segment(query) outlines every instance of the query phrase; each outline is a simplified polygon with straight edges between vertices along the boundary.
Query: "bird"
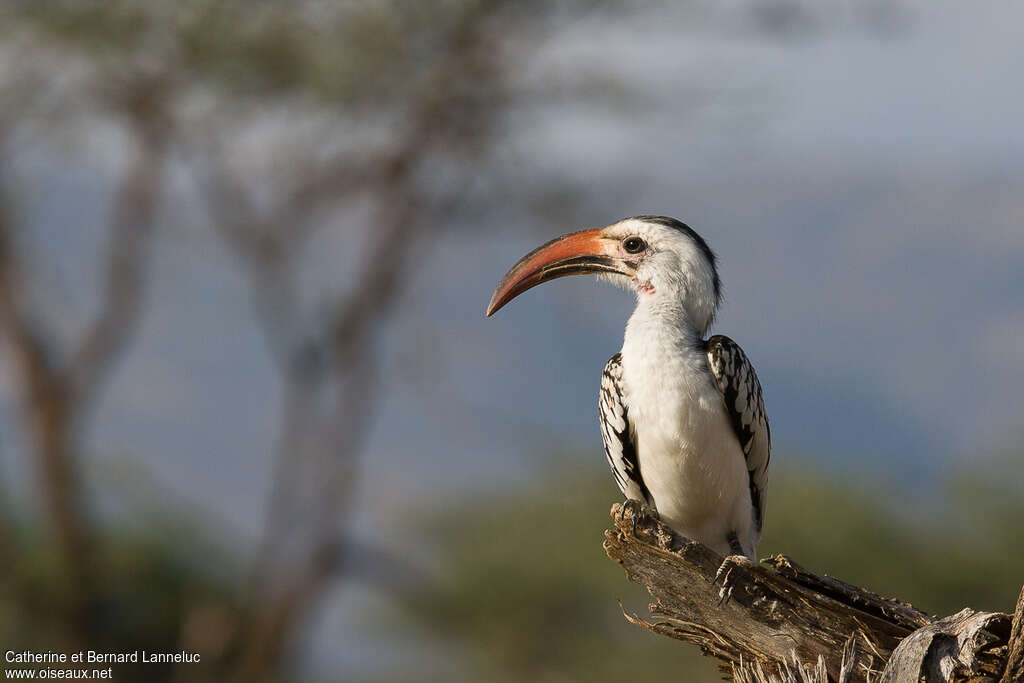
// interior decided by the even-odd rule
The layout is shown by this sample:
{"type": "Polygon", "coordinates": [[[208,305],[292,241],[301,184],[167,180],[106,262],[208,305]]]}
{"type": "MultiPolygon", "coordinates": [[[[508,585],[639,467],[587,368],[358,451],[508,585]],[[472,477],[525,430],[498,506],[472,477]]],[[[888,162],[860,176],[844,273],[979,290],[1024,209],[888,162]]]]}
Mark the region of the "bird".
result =
{"type": "Polygon", "coordinates": [[[637,304],[626,325],[621,350],[610,358],[602,372],[598,401],[600,426],[605,453],[616,483],[626,499],[641,502],[664,523],[682,535],[705,545],[725,557],[745,556],[753,562],[764,524],[771,438],[762,389],[753,365],[738,344],[725,335],[706,336],[722,301],[722,290],[717,257],[702,237],[682,221],[664,216],[642,215],[623,219],[602,228],[587,229],[560,236],[526,254],[502,277],[485,311],[488,318],[524,291],[555,278],[590,273],[634,292],[637,304]]]}

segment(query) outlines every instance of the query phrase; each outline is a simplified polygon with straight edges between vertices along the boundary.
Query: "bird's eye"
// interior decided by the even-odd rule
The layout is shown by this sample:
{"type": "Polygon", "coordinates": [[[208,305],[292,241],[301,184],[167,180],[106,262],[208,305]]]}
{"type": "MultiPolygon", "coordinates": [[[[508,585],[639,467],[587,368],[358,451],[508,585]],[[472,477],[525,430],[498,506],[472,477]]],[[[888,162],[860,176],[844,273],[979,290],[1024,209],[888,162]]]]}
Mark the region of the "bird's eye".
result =
{"type": "Polygon", "coordinates": [[[625,239],[622,244],[624,249],[627,253],[636,254],[642,252],[647,246],[644,240],[638,237],[630,237],[625,239]]]}

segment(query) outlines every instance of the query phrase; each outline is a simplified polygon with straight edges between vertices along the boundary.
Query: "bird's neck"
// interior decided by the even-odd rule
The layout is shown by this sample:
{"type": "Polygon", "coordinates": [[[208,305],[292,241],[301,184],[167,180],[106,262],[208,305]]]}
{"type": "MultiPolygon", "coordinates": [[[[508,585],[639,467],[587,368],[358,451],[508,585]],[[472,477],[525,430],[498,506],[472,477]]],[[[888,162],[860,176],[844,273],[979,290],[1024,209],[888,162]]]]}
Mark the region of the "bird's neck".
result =
{"type": "Polygon", "coordinates": [[[650,297],[646,299],[642,296],[627,324],[624,342],[624,349],[628,347],[649,352],[660,349],[677,351],[696,350],[703,346],[703,334],[705,330],[694,321],[692,314],[680,299],[650,297]]]}

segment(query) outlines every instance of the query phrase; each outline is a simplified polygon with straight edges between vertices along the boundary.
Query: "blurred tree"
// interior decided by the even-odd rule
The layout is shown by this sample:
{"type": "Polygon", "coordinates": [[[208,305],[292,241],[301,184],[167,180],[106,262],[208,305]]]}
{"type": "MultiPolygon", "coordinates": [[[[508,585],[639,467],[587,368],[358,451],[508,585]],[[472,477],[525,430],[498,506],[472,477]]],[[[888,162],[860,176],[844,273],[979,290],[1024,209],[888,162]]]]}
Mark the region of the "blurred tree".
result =
{"type": "MultiPolygon", "coordinates": [[[[487,158],[501,134],[500,120],[520,95],[546,86],[523,82],[518,66],[555,17],[578,11],[585,3],[550,9],[543,4],[477,0],[419,3],[386,0],[364,3],[116,0],[112,2],[10,0],[0,15],[2,75],[0,79],[0,197],[0,322],[26,431],[56,562],[48,587],[67,582],[49,607],[67,638],[46,647],[84,647],[130,629],[107,609],[119,587],[115,542],[98,529],[80,472],[81,437],[103,384],[135,330],[141,313],[154,224],[193,221],[185,208],[197,203],[243,267],[251,286],[253,303],[279,374],[282,395],[277,468],[263,542],[247,589],[238,601],[226,591],[217,595],[236,622],[203,650],[211,677],[229,672],[244,682],[270,678],[331,582],[358,551],[364,564],[377,555],[349,539],[344,525],[359,477],[358,458],[375,401],[376,337],[425,248],[487,189],[487,158]],[[33,267],[29,221],[17,203],[26,193],[17,162],[65,143],[80,144],[98,167],[111,160],[119,164],[117,188],[112,197],[99,307],[78,333],[67,335],[37,296],[48,270],[33,267]],[[302,275],[314,242],[329,231],[342,239],[335,282],[310,284],[302,275]],[[192,184],[161,203],[173,177],[187,177],[192,184]]],[[[210,611],[182,590],[168,593],[176,608],[150,631],[135,623],[135,640],[151,639],[151,649],[173,650],[195,640],[188,630],[210,611]],[[176,624],[176,642],[168,641],[169,624],[176,624]]],[[[143,552],[169,571],[175,553],[143,552]]],[[[539,182],[544,193],[559,184],[539,182]]]]}
{"type": "MultiPolygon", "coordinates": [[[[69,645],[82,645],[94,626],[97,591],[88,505],[83,501],[76,460],[77,439],[107,375],[137,326],[142,304],[144,276],[162,177],[166,144],[166,122],[157,103],[161,87],[156,80],[133,79],[122,86],[115,101],[108,101],[112,114],[120,118],[131,148],[112,201],[107,254],[97,310],[71,342],[62,343],[32,306],[33,276],[16,225],[8,173],[0,172],[0,240],[0,324],[4,331],[4,342],[15,373],[23,421],[29,433],[37,479],[59,565],[68,582],[63,602],[67,612],[69,645]]],[[[16,72],[4,93],[5,115],[0,122],[0,150],[7,159],[13,151],[6,148],[22,119],[33,117],[39,97],[31,89],[32,76],[16,72]]]]}

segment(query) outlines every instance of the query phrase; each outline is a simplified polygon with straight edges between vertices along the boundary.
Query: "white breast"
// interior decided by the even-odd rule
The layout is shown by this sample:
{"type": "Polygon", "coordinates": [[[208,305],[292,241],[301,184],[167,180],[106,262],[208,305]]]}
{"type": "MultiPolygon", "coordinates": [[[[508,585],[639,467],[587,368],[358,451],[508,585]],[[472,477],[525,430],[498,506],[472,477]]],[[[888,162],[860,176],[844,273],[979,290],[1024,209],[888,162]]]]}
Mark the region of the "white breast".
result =
{"type": "Polygon", "coordinates": [[[649,316],[640,306],[629,321],[622,351],[624,398],[634,430],[641,477],[649,490],[661,519],[685,536],[702,542],[723,554],[730,554],[727,536],[734,531],[746,552],[750,553],[756,544],[753,516],[745,459],[727,416],[721,395],[708,368],[705,351],[662,316],[649,316]]]}

